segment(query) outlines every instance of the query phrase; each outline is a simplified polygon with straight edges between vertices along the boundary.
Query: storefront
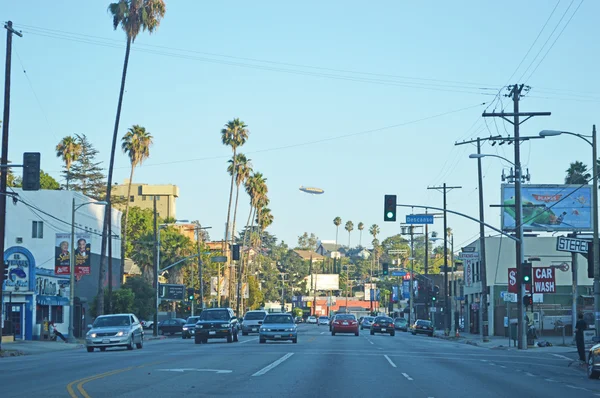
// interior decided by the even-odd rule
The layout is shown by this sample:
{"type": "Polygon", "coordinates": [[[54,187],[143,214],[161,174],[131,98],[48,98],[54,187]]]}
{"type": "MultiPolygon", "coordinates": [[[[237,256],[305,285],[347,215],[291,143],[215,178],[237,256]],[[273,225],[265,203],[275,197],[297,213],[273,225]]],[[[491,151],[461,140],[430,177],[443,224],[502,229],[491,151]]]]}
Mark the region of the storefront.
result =
{"type": "Polygon", "coordinates": [[[34,331],[34,339],[42,339],[44,321],[54,322],[57,329],[64,335],[68,335],[69,298],[70,292],[70,281],[68,276],[56,276],[52,270],[36,268],[35,290],[36,298],[36,311],[34,331]]]}
{"type": "Polygon", "coordinates": [[[31,252],[26,248],[19,246],[14,246],[5,250],[4,257],[5,264],[8,268],[8,279],[4,281],[3,288],[2,306],[4,310],[2,327],[4,335],[13,335],[15,339],[26,340],[33,340],[34,308],[35,282],[36,275],[35,264],[35,260],[31,252]]]}

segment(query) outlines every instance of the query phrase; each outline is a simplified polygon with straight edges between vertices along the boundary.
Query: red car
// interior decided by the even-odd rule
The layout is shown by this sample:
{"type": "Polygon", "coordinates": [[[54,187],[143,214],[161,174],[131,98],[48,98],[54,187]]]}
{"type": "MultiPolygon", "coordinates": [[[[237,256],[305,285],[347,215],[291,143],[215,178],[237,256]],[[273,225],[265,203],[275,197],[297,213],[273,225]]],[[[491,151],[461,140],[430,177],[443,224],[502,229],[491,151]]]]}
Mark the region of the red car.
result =
{"type": "Polygon", "coordinates": [[[354,314],[340,314],[335,316],[332,322],[332,326],[331,333],[333,337],[337,333],[353,333],[357,336],[359,336],[359,323],[356,318],[354,314]]]}

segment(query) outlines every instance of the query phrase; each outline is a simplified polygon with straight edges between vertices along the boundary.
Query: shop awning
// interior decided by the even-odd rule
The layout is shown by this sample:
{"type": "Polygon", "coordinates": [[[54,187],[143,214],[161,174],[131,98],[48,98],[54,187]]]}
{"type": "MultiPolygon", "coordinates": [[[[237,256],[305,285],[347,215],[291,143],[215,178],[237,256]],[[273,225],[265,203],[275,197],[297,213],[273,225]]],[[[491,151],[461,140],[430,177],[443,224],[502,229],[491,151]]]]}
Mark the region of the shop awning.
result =
{"type": "Polygon", "coordinates": [[[69,298],[66,297],[56,296],[37,295],[36,300],[37,304],[44,305],[60,306],[69,305],[69,298]]]}

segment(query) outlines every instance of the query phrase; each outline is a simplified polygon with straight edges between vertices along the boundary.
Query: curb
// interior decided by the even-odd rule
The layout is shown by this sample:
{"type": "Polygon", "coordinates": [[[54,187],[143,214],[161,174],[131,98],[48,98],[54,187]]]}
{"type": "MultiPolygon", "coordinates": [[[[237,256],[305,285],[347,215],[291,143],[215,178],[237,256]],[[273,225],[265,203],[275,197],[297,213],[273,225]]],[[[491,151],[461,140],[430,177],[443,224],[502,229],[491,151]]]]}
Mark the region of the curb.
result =
{"type": "Polygon", "coordinates": [[[158,337],[152,336],[148,336],[150,337],[144,338],[145,341],[162,340],[166,340],[168,338],[165,336],[156,336],[158,337]]]}

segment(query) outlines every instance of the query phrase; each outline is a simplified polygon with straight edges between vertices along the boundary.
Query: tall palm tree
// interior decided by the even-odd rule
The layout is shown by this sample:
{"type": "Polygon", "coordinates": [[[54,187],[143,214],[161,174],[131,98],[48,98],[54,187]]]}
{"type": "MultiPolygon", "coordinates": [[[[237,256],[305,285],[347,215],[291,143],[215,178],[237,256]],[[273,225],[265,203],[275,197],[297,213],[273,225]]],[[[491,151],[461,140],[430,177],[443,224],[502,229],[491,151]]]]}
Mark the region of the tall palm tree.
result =
{"type": "Polygon", "coordinates": [[[124,220],[122,231],[121,250],[121,262],[120,279],[121,281],[124,273],[125,255],[127,236],[128,217],[131,192],[131,186],[135,168],[148,158],[150,154],[149,149],[153,142],[153,137],[144,127],[137,125],[133,125],[123,137],[121,147],[122,151],[128,155],[131,164],[130,175],[126,200],[124,220]]]}
{"type": "Polygon", "coordinates": [[[108,170],[106,200],[107,204],[102,236],[101,253],[101,259],[97,297],[97,315],[102,315],[104,311],[104,289],[103,285],[106,250],[108,245],[109,290],[109,298],[112,292],[112,245],[107,244],[112,233],[111,226],[112,212],[111,203],[112,181],[117,138],[128,65],[131,46],[141,30],[152,33],[157,29],[166,11],[166,6],[164,0],[120,0],[110,4],[108,10],[113,19],[113,26],[115,30],[120,27],[126,32],[126,50],[114,128],[112,140],[110,159],[108,170]]]}
{"type": "Polygon", "coordinates": [[[379,235],[380,231],[380,227],[376,224],[372,224],[370,228],[369,227],[369,232],[373,237],[373,260],[371,263],[371,278],[372,280],[373,270],[373,264],[376,260],[378,264],[378,258],[377,258],[379,253],[377,236],[379,235]]]}
{"type": "Polygon", "coordinates": [[[588,168],[584,163],[579,161],[571,162],[569,167],[566,171],[567,174],[565,178],[565,184],[586,184],[590,182],[591,176],[588,170],[588,168]]]}
{"type": "Polygon", "coordinates": [[[369,229],[369,233],[372,235],[374,240],[376,240],[380,232],[380,228],[377,224],[373,224],[369,229]]]}
{"type": "Polygon", "coordinates": [[[257,219],[257,223],[261,232],[262,232],[267,228],[273,223],[274,217],[272,214],[270,209],[266,207],[264,207],[259,210],[257,219]]]}
{"type": "Polygon", "coordinates": [[[362,232],[365,226],[363,222],[359,222],[358,224],[359,236],[359,247],[362,247],[362,232]]]}
{"type": "Polygon", "coordinates": [[[69,190],[70,170],[72,163],[78,159],[81,153],[82,147],[76,138],[72,136],[66,136],[57,144],[56,149],[56,156],[61,158],[65,164],[66,172],[66,189],[69,190]]]}
{"type": "Polygon", "coordinates": [[[230,163],[227,169],[228,173],[231,175],[235,174],[236,193],[233,218],[232,225],[232,232],[231,243],[233,244],[235,239],[236,227],[236,221],[239,197],[240,185],[244,183],[249,177],[252,171],[251,159],[246,158],[244,154],[240,153],[236,155],[236,159],[230,159],[228,162],[230,163]],[[235,164],[235,170],[233,169],[235,164]]]}
{"type": "Polygon", "coordinates": [[[347,221],[345,225],[346,232],[347,230],[349,235],[348,245],[348,249],[350,249],[350,239],[351,233],[354,228],[354,225],[352,221],[347,221]]]}
{"type": "Polygon", "coordinates": [[[340,217],[339,216],[334,218],[333,222],[336,227],[336,236],[335,249],[337,252],[338,238],[339,226],[341,225],[342,221],[340,217]]]}
{"type": "MultiPolygon", "coordinates": [[[[233,170],[237,170],[236,162],[237,158],[236,156],[237,148],[245,144],[248,138],[249,132],[245,123],[238,118],[228,122],[221,131],[221,139],[223,144],[231,147],[233,154],[232,158],[233,162],[231,166],[233,170]]],[[[230,216],[233,194],[233,189],[235,178],[235,173],[231,173],[231,179],[228,208],[226,226],[227,229],[225,237],[225,241],[228,242],[230,237],[230,216]]]]}

